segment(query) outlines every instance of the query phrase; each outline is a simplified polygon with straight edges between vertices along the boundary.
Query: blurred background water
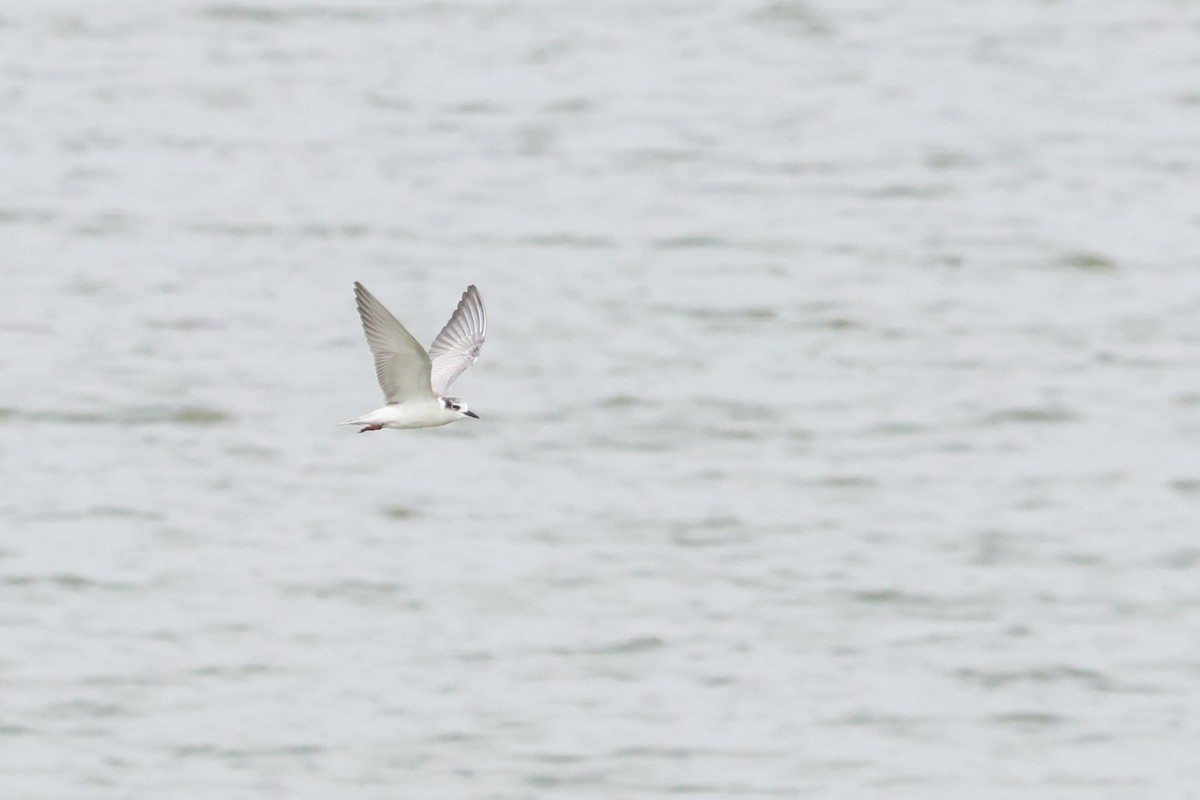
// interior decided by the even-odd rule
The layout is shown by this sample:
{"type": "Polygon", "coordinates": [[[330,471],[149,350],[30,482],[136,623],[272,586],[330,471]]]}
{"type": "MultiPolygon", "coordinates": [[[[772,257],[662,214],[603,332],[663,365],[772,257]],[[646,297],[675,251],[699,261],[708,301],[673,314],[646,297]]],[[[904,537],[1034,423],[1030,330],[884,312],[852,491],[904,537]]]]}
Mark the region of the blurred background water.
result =
{"type": "Polygon", "coordinates": [[[1200,7],[1164,0],[1137,3],[759,0],[743,2],[86,2],[0,2],[0,795],[13,798],[131,798],[1200,797],[1200,467],[1200,192],[1200,7]],[[483,418],[436,430],[359,435],[337,425],[380,401],[349,287],[361,279],[428,343],[468,282],[480,285],[492,320],[484,356],[455,388],[483,418]]]}

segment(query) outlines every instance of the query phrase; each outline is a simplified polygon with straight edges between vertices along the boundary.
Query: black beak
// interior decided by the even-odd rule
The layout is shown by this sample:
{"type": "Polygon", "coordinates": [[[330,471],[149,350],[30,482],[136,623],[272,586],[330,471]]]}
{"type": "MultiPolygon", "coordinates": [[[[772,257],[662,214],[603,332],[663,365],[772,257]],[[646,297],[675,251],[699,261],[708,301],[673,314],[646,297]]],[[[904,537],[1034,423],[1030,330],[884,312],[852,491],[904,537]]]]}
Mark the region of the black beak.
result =
{"type": "Polygon", "coordinates": [[[464,412],[465,415],[476,419],[479,419],[479,417],[475,412],[468,410],[464,412]]]}

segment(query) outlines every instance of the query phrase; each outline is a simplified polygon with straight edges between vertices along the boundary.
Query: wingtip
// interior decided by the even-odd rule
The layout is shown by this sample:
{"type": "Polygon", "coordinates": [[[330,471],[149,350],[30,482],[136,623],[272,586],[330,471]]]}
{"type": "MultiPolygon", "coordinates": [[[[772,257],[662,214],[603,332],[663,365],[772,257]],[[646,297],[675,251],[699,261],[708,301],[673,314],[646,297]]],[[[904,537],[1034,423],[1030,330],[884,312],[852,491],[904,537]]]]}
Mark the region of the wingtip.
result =
{"type": "Polygon", "coordinates": [[[354,281],[354,294],[357,307],[361,310],[377,302],[372,293],[360,282],[354,281]]]}

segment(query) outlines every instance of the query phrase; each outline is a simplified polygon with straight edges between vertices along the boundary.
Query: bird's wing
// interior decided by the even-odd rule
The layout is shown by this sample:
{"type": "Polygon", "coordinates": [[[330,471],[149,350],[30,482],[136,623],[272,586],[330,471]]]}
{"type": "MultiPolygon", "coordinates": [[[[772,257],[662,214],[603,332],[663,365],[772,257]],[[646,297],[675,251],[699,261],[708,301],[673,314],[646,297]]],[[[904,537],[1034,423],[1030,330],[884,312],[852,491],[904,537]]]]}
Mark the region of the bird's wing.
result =
{"type": "Polygon", "coordinates": [[[475,362],[484,343],[486,332],[486,312],[480,295],[475,285],[470,285],[463,294],[452,316],[430,346],[429,353],[432,360],[432,388],[438,395],[445,395],[453,381],[475,362]]]}
{"type": "Polygon", "coordinates": [[[367,341],[374,357],[377,378],[387,403],[397,403],[412,399],[427,398],[431,395],[430,369],[432,364],[429,355],[396,318],[361,283],[355,282],[355,298],[367,341]]]}

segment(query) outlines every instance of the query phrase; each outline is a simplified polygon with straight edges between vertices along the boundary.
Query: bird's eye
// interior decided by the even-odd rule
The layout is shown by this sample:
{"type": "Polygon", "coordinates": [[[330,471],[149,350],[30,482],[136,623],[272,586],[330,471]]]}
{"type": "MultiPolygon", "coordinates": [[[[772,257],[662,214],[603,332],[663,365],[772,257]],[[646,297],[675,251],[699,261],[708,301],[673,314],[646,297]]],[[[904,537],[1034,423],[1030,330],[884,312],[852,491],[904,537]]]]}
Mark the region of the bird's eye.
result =
{"type": "Polygon", "coordinates": [[[461,410],[461,406],[457,404],[452,404],[451,408],[454,410],[461,410]]]}

